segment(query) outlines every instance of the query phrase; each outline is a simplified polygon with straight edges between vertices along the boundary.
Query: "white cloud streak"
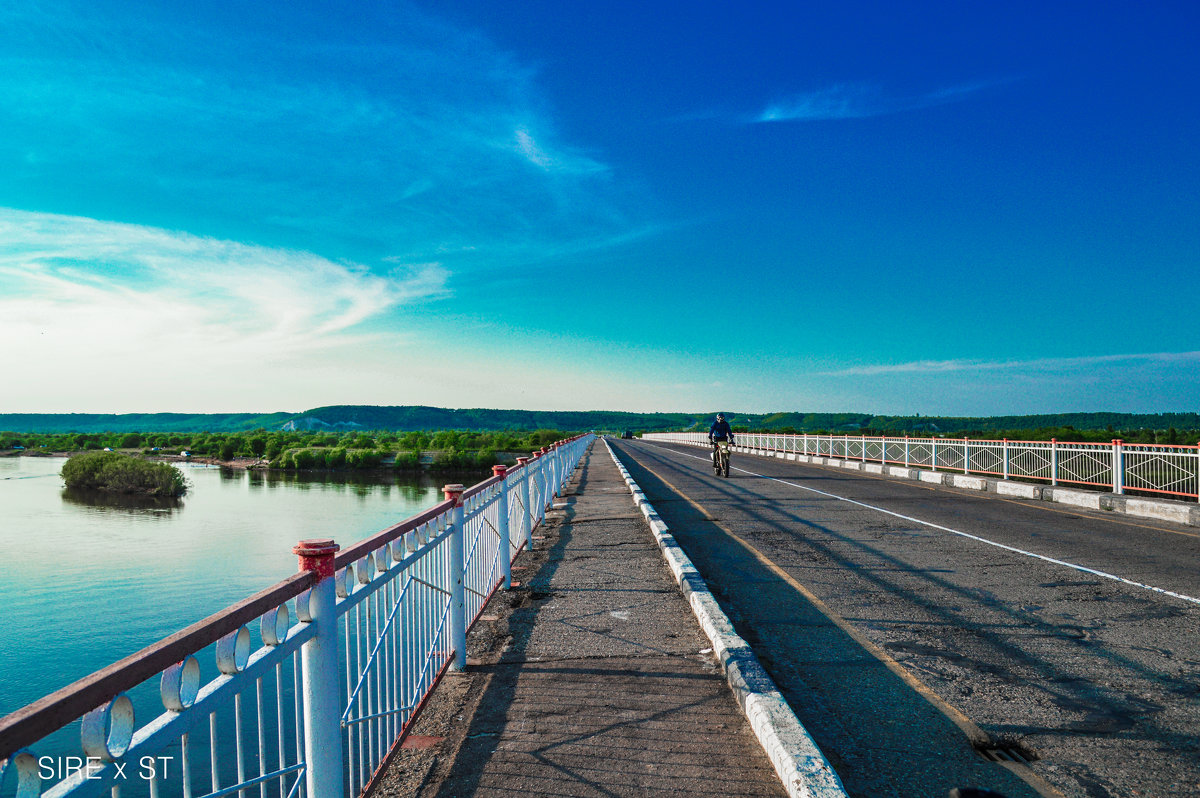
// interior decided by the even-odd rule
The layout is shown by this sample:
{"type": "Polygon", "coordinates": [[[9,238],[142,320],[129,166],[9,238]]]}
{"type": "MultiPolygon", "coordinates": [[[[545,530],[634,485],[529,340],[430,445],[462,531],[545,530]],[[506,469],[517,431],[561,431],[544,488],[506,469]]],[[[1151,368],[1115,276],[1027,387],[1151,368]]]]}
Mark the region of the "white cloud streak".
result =
{"type": "Polygon", "coordinates": [[[813,377],[865,377],[902,374],[916,375],[923,374],[945,374],[963,372],[1008,371],[1049,372],[1066,372],[1098,366],[1122,363],[1139,363],[1182,364],[1200,361],[1200,351],[1179,352],[1141,353],[1004,361],[963,359],[914,361],[905,363],[856,366],[836,370],[812,373],[813,377]]]}
{"type": "Polygon", "coordinates": [[[574,175],[596,175],[610,171],[607,166],[586,156],[564,149],[554,152],[547,151],[534,137],[528,129],[522,127],[517,129],[514,134],[516,151],[525,159],[546,172],[574,175]]]}
{"type": "MultiPolygon", "coordinates": [[[[46,378],[61,386],[66,375],[75,376],[84,392],[95,396],[122,395],[151,375],[194,387],[227,379],[270,381],[272,372],[299,368],[316,357],[344,356],[402,333],[373,328],[398,309],[445,293],[446,272],[436,262],[396,268],[390,275],[377,275],[356,264],[334,262],[311,253],[261,247],[126,224],[0,209],[0,340],[7,342],[0,360],[9,383],[4,402],[8,410],[37,409],[20,401],[24,388],[46,378]]],[[[67,405],[87,406],[78,395],[67,405]]]]}
{"type": "Polygon", "coordinates": [[[1007,81],[989,81],[952,86],[909,97],[890,96],[878,85],[867,83],[847,83],[837,84],[821,89],[797,94],[772,103],[750,121],[757,123],[861,119],[888,115],[961,101],[983,90],[1007,81]]]}
{"type": "MultiPolygon", "coordinates": [[[[508,267],[531,245],[549,249],[621,235],[645,216],[632,193],[608,179],[609,165],[561,136],[533,70],[474,31],[455,29],[404,3],[358,8],[331,27],[305,23],[302,11],[289,11],[287,40],[270,35],[275,26],[260,23],[212,28],[166,25],[137,9],[113,19],[84,7],[57,14],[17,0],[0,15],[0,119],[9,159],[0,151],[0,170],[8,170],[11,185],[34,197],[51,184],[73,197],[71,212],[243,239],[286,241],[299,248],[352,253],[361,261],[388,254],[410,257],[445,249],[478,253],[455,264],[456,269],[508,267]],[[135,198],[114,212],[112,197],[135,198]]],[[[64,206],[56,199],[8,204],[48,211],[64,206]]]]}

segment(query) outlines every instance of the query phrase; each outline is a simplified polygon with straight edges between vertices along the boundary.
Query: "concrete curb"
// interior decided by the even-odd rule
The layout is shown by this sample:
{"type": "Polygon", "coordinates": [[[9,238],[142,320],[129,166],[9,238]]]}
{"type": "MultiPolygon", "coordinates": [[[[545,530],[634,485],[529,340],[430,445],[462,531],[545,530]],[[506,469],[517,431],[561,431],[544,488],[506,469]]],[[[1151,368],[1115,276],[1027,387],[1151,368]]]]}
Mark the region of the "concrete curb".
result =
{"type": "Polygon", "coordinates": [[[736,446],[733,451],[762,457],[784,459],[804,463],[862,471],[896,478],[917,480],[928,483],[1036,500],[1048,501],[1088,509],[1111,512],[1141,518],[1172,522],[1200,528],[1200,503],[1196,503],[1129,496],[999,479],[991,477],[932,471],[909,467],[895,466],[838,458],[769,451],[736,446]]]}
{"type": "Polygon", "coordinates": [[[729,684],[761,745],[769,757],[785,789],[792,798],[848,798],[839,778],[784,699],[746,641],[737,634],[699,573],[607,442],[609,453],[630,490],[634,501],[646,519],[682,592],[711,643],[729,684]]]}

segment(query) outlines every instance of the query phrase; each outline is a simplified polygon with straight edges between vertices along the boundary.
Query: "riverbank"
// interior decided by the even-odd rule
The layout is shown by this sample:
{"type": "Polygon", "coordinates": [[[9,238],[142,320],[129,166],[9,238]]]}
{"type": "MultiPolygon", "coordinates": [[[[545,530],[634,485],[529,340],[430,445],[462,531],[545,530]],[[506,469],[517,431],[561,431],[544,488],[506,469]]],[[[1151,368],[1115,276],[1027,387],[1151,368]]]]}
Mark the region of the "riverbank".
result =
{"type": "MultiPolygon", "coordinates": [[[[439,465],[439,459],[444,453],[440,451],[422,452],[418,462],[419,468],[408,467],[396,468],[394,456],[380,460],[379,465],[363,468],[341,467],[297,468],[272,468],[271,461],[263,457],[236,457],[226,461],[212,456],[173,454],[175,453],[147,454],[139,448],[109,450],[121,454],[139,457],[148,460],[173,464],[196,464],[243,470],[267,470],[285,473],[308,472],[346,472],[376,474],[440,472],[464,472],[477,470],[460,464],[439,465]]],[[[0,457],[50,457],[69,458],[87,452],[83,451],[13,450],[0,450],[0,457]]],[[[526,453],[495,452],[496,464],[515,466],[518,457],[527,457],[526,453]]]]}

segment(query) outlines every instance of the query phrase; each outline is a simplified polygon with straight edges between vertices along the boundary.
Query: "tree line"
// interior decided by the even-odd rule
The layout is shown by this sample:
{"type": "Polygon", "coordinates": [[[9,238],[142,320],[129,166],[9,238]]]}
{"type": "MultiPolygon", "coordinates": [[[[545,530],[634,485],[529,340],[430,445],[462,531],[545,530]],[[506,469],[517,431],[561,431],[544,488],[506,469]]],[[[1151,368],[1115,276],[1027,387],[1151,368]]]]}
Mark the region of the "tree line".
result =
{"type": "Polygon", "coordinates": [[[399,469],[421,467],[421,452],[437,452],[433,466],[440,468],[488,466],[497,462],[499,453],[526,454],[569,436],[560,430],[478,432],[447,430],[432,432],[348,432],[270,431],[261,429],[243,433],[150,433],[128,432],[85,433],[26,433],[0,432],[0,450],[23,449],[28,451],[69,452],[104,450],[138,451],[149,456],[187,455],[230,461],[241,457],[267,461],[270,467],[286,469],[363,469],[380,467],[385,461],[399,469]]]}
{"type": "Polygon", "coordinates": [[[866,426],[850,431],[839,429],[798,430],[790,426],[775,428],[753,428],[749,426],[733,426],[734,432],[778,434],[852,435],[864,435],[870,437],[902,437],[906,435],[913,437],[966,438],[987,440],[1042,441],[1056,440],[1065,442],[1108,443],[1115,439],[1131,444],[1151,444],[1193,446],[1200,442],[1200,428],[1177,430],[1174,426],[1163,429],[1121,429],[1111,426],[1101,429],[1077,429],[1071,425],[1010,429],[956,429],[951,432],[940,431],[930,426],[904,430],[866,426]]]}

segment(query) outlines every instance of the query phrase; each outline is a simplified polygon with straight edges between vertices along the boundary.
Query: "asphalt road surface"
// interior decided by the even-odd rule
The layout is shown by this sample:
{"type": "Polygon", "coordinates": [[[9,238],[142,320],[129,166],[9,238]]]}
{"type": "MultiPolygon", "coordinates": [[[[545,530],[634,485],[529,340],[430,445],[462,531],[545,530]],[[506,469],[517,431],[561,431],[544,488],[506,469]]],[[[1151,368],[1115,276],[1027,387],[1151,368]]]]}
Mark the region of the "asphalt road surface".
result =
{"type": "Polygon", "coordinates": [[[730,479],[715,477],[705,450],[640,441],[612,441],[627,467],[702,573],[854,795],[944,796],[952,786],[990,787],[1007,795],[1122,796],[1200,796],[1200,533],[1186,527],[736,453],[730,479]]]}

